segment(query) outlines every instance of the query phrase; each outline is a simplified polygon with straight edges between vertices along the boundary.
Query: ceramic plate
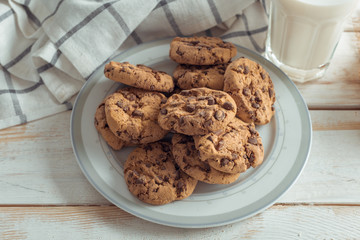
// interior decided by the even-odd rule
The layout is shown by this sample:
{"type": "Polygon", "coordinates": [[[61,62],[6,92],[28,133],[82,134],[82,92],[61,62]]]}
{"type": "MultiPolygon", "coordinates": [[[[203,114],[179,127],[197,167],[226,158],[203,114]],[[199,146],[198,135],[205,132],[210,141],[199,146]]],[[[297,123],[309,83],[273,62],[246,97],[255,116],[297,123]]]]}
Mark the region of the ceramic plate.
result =
{"type": "MultiPolygon", "coordinates": [[[[238,57],[243,56],[260,63],[269,73],[274,84],[276,95],[275,109],[276,113],[269,124],[256,127],[263,140],[265,155],[263,164],[255,169],[251,168],[239,177],[237,181],[228,185],[215,185],[199,183],[191,196],[186,199],[161,206],[154,206],[143,203],[130,194],[123,177],[123,165],[128,155],[133,148],[128,148],[117,151],[113,151],[103,140],[94,127],[94,115],[97,107],[105,97],[123,85],[104,78],[102,67],[90,77],[79,93],[72,112],[71,121],[71,133],[72,145],[78,162],[84,174],[92,185],[107,199],[120,208],[136,216],[149,221],[170,226],[186,228],[197,228],[219,226],[242,220],[254,215],[271,206],[279,197],[285,193],[296,180],[304,167],[310,151],[312,132],[310,119],[306,104],[296,87],[283,72],[261,56],[243,47],[238,47],[238,57]]],[[[133,64],[144,64],[171,74],[177,65],[167,57],[171,40],[167,39],[141,45],[124,52],[112,60],[121,62],[127,61],[133,64]]]]}

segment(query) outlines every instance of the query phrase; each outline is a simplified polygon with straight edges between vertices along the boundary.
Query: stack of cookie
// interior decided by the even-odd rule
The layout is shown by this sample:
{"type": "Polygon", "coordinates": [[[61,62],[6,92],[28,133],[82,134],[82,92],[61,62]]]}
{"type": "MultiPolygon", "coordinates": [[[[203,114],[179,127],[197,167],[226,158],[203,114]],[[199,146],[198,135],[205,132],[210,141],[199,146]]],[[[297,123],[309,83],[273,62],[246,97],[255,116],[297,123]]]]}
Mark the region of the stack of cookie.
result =
{"type": "Polygon", "coordinates": [[[261,138],[255,128],[255,124],[267,124],[274,113],[273,104],[275,100],[274,90],[270,77],[260,65],[248,59],[241,58],[229,63],[236,54],[236,49],[231,43],[227,43],[218,38],[200,37],[192,38],[176,38],[172,41],[169,54],[171,59],[179,63],[173,74],[174,78],[166,73],[155,70],[143,65],[133,65],[129,63],[110,62],[105,66],[104,73],[107,78],[132,86],[119,90],[104,99],[97,109],[95,116],[95,126],[106,142],[115,150],[128,146],[140,145],[129,156],[124,167],[124,178],[131,193],[143,202],[158,205],[186,198],[193,193],[198,181],[214,184],[228,184],[233,182],[250,167],[256,167],[263,162],[264,152],[261,138]],[[162,140],[169,132],[173,133],[171,143],[162,140]],[[180,90],[174,91],[174,79],[180,90]],[[163,93],[170,93],[168,99],[163,93]]]}

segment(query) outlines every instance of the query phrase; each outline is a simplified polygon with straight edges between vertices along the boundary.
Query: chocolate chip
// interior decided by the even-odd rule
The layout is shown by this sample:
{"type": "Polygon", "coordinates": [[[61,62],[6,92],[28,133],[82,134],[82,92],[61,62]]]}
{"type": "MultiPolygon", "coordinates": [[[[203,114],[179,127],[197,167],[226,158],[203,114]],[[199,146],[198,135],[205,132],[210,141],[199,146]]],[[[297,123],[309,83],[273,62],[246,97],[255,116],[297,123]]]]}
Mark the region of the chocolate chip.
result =
{"type": "Polygon", "coordinates": [[[224,103],[222,107],[227,110],[232,110],[234,108],[232,103],[231,103],[227,101],[227,102],[224,103]]]}
{"type": "Polygon", "coordinates": [[[166,115],[168,113],[167,109],[163,108],[163,110],[162,108],[160,112],[162,115],[166,115]]]}
{"type": "Polygon", "coordinates": [[[249,143],[255,145],[259,144],[258,143],[257,139],[254,137],[250,137],[248,140],[249,143]]]}
{"type": "Polygon", "coordinates": [[[207,127],[211,126],[213,123],[214,122],[210,119],[204,122],[204,126],[207,127]]]}
{"type": "Polygon", "coordinates": [[[248,158],[250,163],[253,163],[255,159],[254,153],[251,153],[249,158],[248,158]]]}
{"type": "Polygon", "coordinates": [[[250,88],[246,87],[247,88],[244,88],[242,92],[244,94],[242,95],[248,96],[252,93],[251,92],[250,88]]]}
{"type": "Polygon", "coordinates": [[[249,127],[249,130],[251,134],[256,134],[257,133],[255,129],[253,127],[249,127]]]}
{"type": "Polygon", "coordinates": [[[165,144],[161,144],[162,148],[163,151],[166,152],[170,152],[170,148],[169,145],[165,144]]]}
{"type": "Polygon", "coordinates": [[[208,97],[208,103],[206,104],[210,105],[214,105],[215,103],[215,99],[212,97],[208,97]]]}
{"type": "Polygon", "coordinates": [[[194,104],[187,104],[185,107],[185,111],[190,112],[190,113],[194,111],[195,111],[196,108],[194,104]]]}
{"type": "Polygon", "coordinates": [[[146,167],[149,168],[151,167],[151,164],[149,163],[145,163],[146,167]]]}
{"type": "Polygon", "coordinates": [[[179,119],[179,124],[182,125],[185,123],[184,117],[182,115],[179,119]]]}
{"type": "Polygon", "coordinates": [[[207,98],[204,96],[200,96],[196,99],[201,100],[205,100],[207,98]]]}
{"type": "Polygon", "coordinates": [[[243,73],[245,74],[248,74],[249,73],[249,69],[248,66],[247,67],[245,64],[244,69],[243,73]]]}
{"type": "Polygon", "coordinates": [[[181,176],[180,173],[180,171],[177,171],[176,173],[175,180],[179,180],[181,176]]]}
{"type": "Polygon", "coordinates": [[[144,144],[143,149],[146,151],[151,151],[152,150],[152,146],[149,144],[145,145],[144,144]]]}
{"type": "Polygon", "coordinates": [[[183,56],[184,53],[178,49],[176,50],[176,54],[180,55],[178,56],[183,56]]]}
{"type": "Polygon", "coordinates": [[[218,136],[220,136],[224,131],[225,130],[221,129],[214,132],[214,134],[218,136]]]}
{"type": "Polygon", "coordinates": [[[135,180],[136,185],[137,184],[144,184],[144,181],[142,179],[138,178],[135,180]]]}
{"type": "Polygon", "coordinates": [[[132,116],[137,117],[141,117],[145,114],[139,110],[135,110],[132,114],[132,116]]]}
{"type": "Polygon", "coordinates": [[[190,44],[195,45],[199,44],[201,42],[199,41],[191,41],[190,44]]]}
{"type": "Polygon", "coordinates": [[[165,176],[163,180],[165,181],[163,182],[169,182],[169,177],[167,176],[165,176]]]}
{"type": "Polygon", "coordinates": [[[161,104],[164,104],[168,101],[166,100],[168,99],[164,98],[162,99],[161,100],[161,104]]]}
{"type": "Polygon", "coordinates": [[[272,88],[269,88],[268,91],[270,99],[274,94],[274,92],[272,88]]]}
{"type": "Polygon", "coordinates": [[[232,69],[235,71],[239,73],[241,73],[242,72],[244,67],[241,65],[239,65],[236,69],[232,69]]]}
{"type": "Polygon", "coordinates": [[[131,93],[127,95],[126,98],[130,101],[134,101],[136,99],[136,95],[131,93]]]}
{"type": "Polygon", "coordinates": [[[191,94],[190,91],[186,90],[184,90],[180,92],[180,95],[185,96],[189,96],[191,94]]]}
{"type": "Polygon", "coordinates": [[[185,185],[182,181],[181,182],[180,180],[177,184],[177,188],[181,190],[181,192],[185,189],[183,189],[185,185]]]}
{"type": "Polygon", "coordinates": [[[260,75],[263,80],[264,80],[266,76],[265,75],[263,72],[260,72],[260,75]]]}
{"type": "Polygon", "coordinates": [[[208,136],[210,137],[207,137],[207,141],[208,140],[212,142],[213,142],[213,140],[212,136],[208,136]]]}
{"type": "Polygon", "coordinates": [[[232,160],[236,160],[238,158],[238,154],[234,153],[232,153],[232,160]]]}
{"type": "Polygon", "coordinates": [[[223,111],[219,110],[217,110],[214,115],[215,119],[219,120],[220,121],[224,120],[225,116],[225,113],[223,111]]]}
{"type": "Polygon", "coordinates": [[[129,109],[129,106],[123,106],[122,110],[123,109],[126,113],[129,109]]]}
{"type": "Polygon", "coordinates": [[[252,107],[257,109],[261,106],[257,103],[253,102],[251,105],[252,107]]]}
{"type": "Polygon", "coordinates": [[[186,155],[189,156],[191,155],[191,151],[188,149],[186,149],[186,155]]]}
{"type": "Polygon", "coordinates": [[[208,173],[211,171],[211,168],[209,164],[205,162],[203,166],[204,166],[204,169],[203,170],[208,173]]]}
{"type": "Polygon", "coordinates": [[[115,104],[119,107],[122,108],[123,108],[123,103],[119,101],[115,104]]]}
{"type": "Polygon", "coordinates": [[[224,144],[224,141],[222,140],[220,140],[215,148],[216,148],[217,151],[219,151],[223,148],[224,144]]]}
{"type": "Polygon", "coordinates": [[[226,158],[222,158],[220,162],[220,166],[222,166],[222,167],[227,165],[227,163],[228,165],[230,161],[228,161],[230,160],[226,158]]]}

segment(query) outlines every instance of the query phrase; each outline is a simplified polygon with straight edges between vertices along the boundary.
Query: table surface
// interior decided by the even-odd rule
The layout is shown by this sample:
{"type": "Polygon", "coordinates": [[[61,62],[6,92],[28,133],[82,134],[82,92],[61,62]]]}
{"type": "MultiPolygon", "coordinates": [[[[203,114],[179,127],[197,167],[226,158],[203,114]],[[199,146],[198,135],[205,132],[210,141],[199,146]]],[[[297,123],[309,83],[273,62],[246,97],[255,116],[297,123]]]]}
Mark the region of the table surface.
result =
{"type": "Polygon", "coordinates": [[[70,111],[65,112],[26,124],[5,129],[0,131],[0,239],[227,239],[360,239],[360,9],[358,8],[347,23],[332,62],[324,78],[303,84],[296,84],[303,96],[309,108],[313,126],[313,142],[308,162],[303,172],[294,186],[270,208],[244,221],[215,228],[199,229],[183,229],[164,226],[145,221],[129,214],[113,205],[99,194],[86,179],[78,166],[70,143],[70,111]]]}

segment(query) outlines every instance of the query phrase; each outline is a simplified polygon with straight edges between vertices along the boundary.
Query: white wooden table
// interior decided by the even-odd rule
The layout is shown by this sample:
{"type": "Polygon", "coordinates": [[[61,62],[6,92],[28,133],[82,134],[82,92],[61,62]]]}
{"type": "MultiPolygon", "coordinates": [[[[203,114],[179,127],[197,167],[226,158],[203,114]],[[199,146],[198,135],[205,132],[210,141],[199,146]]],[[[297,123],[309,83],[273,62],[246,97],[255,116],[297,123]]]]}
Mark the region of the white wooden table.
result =
{"type": "Polygon", "coordinates": [[[304,84],[297,84],[310,109],[313,129],[313,143],[308,163],[296,184],[274,205],[260,214],[240,222],[220,227],[204,229],[181,229],[163,226],[145,221],[133,216],[114,206],[101,196],[88,182],[81,171],[75,159],[70,140],[70,111],[19,126],[13,127],[0,131],[0,239],[226,239],[360,239],[360,10],[358,9],[348,23],[326,76],[322,79],[304,84]]]}

